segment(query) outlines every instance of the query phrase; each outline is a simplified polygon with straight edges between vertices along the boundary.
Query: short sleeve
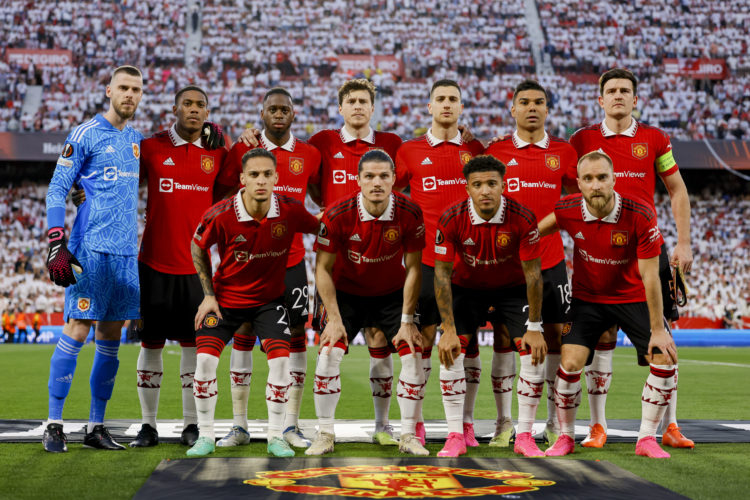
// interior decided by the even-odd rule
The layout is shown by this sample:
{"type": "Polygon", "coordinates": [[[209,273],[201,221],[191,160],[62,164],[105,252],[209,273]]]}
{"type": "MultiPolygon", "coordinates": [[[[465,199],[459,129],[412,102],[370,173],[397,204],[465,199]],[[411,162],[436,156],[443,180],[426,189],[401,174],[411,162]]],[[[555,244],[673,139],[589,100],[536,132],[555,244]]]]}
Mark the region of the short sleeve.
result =
{"type": "Polygon", "coordinates": [[[212,246],[218,240],[217,236],[218,232],[218,217],[211,214],[214,207],[210,207],[204,214],[193,236],[193,241],[202,249],[206,250],[212,246]]]}
{"type": "Polygon", "coordinates": [[[538,227],[536,219],[531,213],[531,220],[521,219],[522,223],[519,227],[520,233],[519,256],[522,261],[529,261],[540,257],[541,255],[540,239],[538,227]]]}
{"type": "Polygon", "coordinates": [[[438,224],[434,243],[435,259],[442,262],[453,262],[455,254],[455,237],[456,233],[455,224],[450,220],[444,223],[443,223],[442,217],[438,224]]]}
{"type": "Polygon", "coordinates": [[[649,218],[636,212],[636,227],[638,235],[637,257],[640,259],[646,259],[656,257],[661,253],[661,249],[663,242],[662,236],[657,226],[657,219],[651,211],[649,218]]]}
{"type": "Polygon", "coordinates": [[[417,213],[411,221],[410,226],[407,231],[407,238],[405,244],[405,252],[407,253],[420,251],[425,248],[425,225],[421,210],[417,213]]]}
{"type": "Polygon", "coordinates": [[[328,217],[327,211],[323,216],[320,224],[316,241],[317,245],[317,249],[332,253],[336,253],[337,249],[335,238],[333,225],[328,217]]]}
{"type": "Polygon", "coordinates": [[[658,174],[662,177],[666,177],[675,173],[679,170],[673,155],[672,145],[669,136],[664,132],[659,130],[655,163],[655,167],[658,174]]]}
{"type": "Polygon", "coordinates": [[[402,146],[398,150],[396,154],[395,164],[396,170],[396,178],[394,188],[400,190],[405,188],[409,183],[411,175],[408,165],[408,160],[405,148],[402,146]]]}

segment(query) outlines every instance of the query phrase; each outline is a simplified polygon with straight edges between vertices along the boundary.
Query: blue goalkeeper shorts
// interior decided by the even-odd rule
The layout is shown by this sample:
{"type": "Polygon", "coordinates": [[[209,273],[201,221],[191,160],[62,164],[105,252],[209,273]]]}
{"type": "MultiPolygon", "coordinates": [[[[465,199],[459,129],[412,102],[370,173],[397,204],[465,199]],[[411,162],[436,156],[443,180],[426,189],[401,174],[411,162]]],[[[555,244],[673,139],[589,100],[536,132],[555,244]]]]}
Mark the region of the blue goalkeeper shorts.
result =
{"type": "Polygon", "coordinates": [[[137,255],[126,256],[101,253],[89,250],[83,245],[74,252],[83,269],[83,274],[76,273],[77,283],[66,288],[64,317],[66,322],[70,318],[103,321],[121,321],[140,318],[140,292],[137,255]]]}

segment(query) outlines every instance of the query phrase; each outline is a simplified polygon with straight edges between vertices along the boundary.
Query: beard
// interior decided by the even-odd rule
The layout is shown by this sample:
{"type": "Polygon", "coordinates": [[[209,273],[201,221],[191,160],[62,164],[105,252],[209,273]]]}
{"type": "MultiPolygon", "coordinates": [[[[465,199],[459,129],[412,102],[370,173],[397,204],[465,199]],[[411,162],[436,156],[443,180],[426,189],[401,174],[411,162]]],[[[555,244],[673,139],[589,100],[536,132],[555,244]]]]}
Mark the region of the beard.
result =
{"type": "Polygon", "coordinates": [[[609,195],[602,193],[595,193],[599,196],[593,196],[593,194],[586,198],[586,203],[593,209],[595,209],[591,211],[601,212],[606,209],[608,205],[613,198],[615,192],[611,192],[609,195]]]}
{"type": "Polygon", "coordinates": [[[128,120],[133,117],[137,108],[137,105],[133,106],[132,111],[127,111],[123,108],[121,104],[113,104],[113,109],[118,116],[124,120],[128,120]]]}

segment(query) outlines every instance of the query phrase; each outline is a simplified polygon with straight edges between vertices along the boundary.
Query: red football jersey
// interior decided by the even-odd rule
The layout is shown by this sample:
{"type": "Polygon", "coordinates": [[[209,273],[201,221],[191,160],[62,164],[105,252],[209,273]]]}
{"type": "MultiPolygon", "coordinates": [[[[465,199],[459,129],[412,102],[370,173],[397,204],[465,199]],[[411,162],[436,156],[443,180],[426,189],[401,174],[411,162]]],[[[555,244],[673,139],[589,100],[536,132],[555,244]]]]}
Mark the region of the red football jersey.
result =
{"type": "Polygon", "coordinates": [[[611,213],[602,219],[598,219],[590,213],[581,194],[568,195],[558,202],[555,211],[558,226],[568,232],[574,241],[572,292],[573,297],[590,302],[612,304],[642,302],[647,299],[638,266],[638,260],[659,256],[661,249],[662,239],[654,212],[645,204],[623,197],[616,193],[615,207],[611,213]]]}
{"type": "Polygon", "coordinates": [[[532,211],[510,198],[503,196],[496,215],[487,222],[476,213],[470,198],[453,205],[443,213],[438,223],[435,242],[435,259],[442,262],[454,262],[452,281],[456,285],[473,289],[494,289],[525,284],[525,278],[521,261],[529,261],[540,257],[539,233],[536,219],[532,211]]]}
{"type": "Polygon", "coordinates": [[[579,157],[589,152],[601,149],[613,159],[617,191],[627,198],[637,200],[647,205],[655,212],[654,193],[657,174],[663,178],[678,172],[678,167],[673,157],[672,146],[668,135],[660,129],[640,123],[633,119],[631,127],[620,134],[616,134],[608,128],[604,122],[579,129],[569,140],[577,152],[579,157]]]}
{"type": "MultiPolygon", "coordinates": [[[[485,153],[493,156],[504,163],[507,167],[505,177],[506,187],[503,194],[517,201],[534,212],[537,220],[541,220],[554,210],[556,202],[560,199],[561,191],[564,186],[576,183],[577,154],[574,148],[562,139],[545,134],[542,140],[534,144],[527,143],[515,134],[489,146],[485,153]]],[[[550,269],[565,259],[562,240],[559,231],[544,237],[540,240],[542,270],[550,269]]]]}
{"type": "Polygon", "coordinates": [[[322,162],[318,175],[311,178],[309,182],[320,187],[323,207],[329,207],[337,200],[360,190],[356,181],[359,159],[368,151],[374,149],[382,149],[394,159],[402,142],[401,138],[396,134],[384,132],[371,131],[367,137],[360,139],[354,137],[343,128],[339,130],[322,130],[311,137],[309,142],[320,151],[322,162]]]}
{"type": "Polygon", "coordinates": [[[360,193],[355,193],[326,209],[317,239],[317,249],[336,254],[333,272],[334,283],[337,290],[361,296],[381,296],[403,288],[405,279],[405,270],[402,263],[404,254],[423,250],[425,243],[425,229],[421,210],[416,204],[400,193],[392,193],[388,206],[383,214],[376,218],[369,214],[363,206],[360,193]]]}
{"type": "MultiPolygon", "coordinates": [[[[318,175],[321,161],[321,156],[316,148],[305,142],[297,139],[292,134],[288,142],[279,148],[267,138],[264,131],[260,137],[260,146],[276,156],[279,181],[274,187],[274,193],[286,195],[298,200],[304,204],[310,178],[318,175]]],[[[228,156],[227,162],[234,171],[237,180],[241,171],[241,160],[244,154],[251,149],[239,140],[231,149],[228,156]]],[[[305,250],[301,233],[296,233],[286,267],[293,267],[303,260],[305,255],[305,250]]]]}
{"type": "Polygon", "coordinates": [[[220,306],[231,308],[245,308],[266,304],[284,294],[286,265],[294,234],[298,232],[315,233],[319,226],[318,220],[305,209],[302,203],[290,197],[272,194],[271,207],[265,218],[259,222],[249,215],[241,198],[244,188],[233,197],[222,201],[211,207],[204,215],[192,238],[198,246],[205,250],[217,243],[220,264],[213,278],[214,291],[220,306]]]}
{"type": "Polygon", "coordinates": [[[141,142],[140,177],[148,181],[148,191],[145,227],[138,260],[159,272],[178,275],[195,274],[190,248],[190,239],[202,215],[213,203],[214,184],[233,185],[234,181],[229,178],[225,160],[227,149],[221,148],[210,151],[203,148],[198,141],[189,144],[177,134],[174,125],[170,129],[160,132],[141,142]]]}
{"type": "Polygon", "coordinates": [[[409,186],[411,198],[422,208],[426,226],[426,241],[430,242],[423,253],[422,262],[430,266],[434,266],[435,254],[431,242],[435,241],[435,233],[438,221],[447,206],[465,198],[466,194],[466,181],[463,175],[463,167],[471,158],[482,153],[485,149],[477,139],[467,143],[463,142],[459,133],[453,139],[446,141],[439,140],[429,131],[424,136],[405,142],[399,150],[396,159],[396,188],[400,189],[409,186]]]}

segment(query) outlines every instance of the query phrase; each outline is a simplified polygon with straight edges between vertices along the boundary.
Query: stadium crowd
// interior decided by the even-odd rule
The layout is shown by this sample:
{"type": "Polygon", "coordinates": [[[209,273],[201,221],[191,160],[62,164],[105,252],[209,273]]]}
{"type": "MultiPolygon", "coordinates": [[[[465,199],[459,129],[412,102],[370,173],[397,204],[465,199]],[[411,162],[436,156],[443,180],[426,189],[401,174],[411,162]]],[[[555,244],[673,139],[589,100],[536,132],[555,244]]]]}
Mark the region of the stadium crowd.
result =
{"type": "MultiPolygon", "coordinates": [[[[197,84],[211,91],[212,119],[223,124],[235,138],[246,126],[258,126],[259,99],[266,89],[283,81],[297,101],[297,119],[292,131],[304,139],[320,129],[340,126],[334,89],[353,75],[338,68],[337,54],[394,55],[403,61],[404,75],[365,72],[381,89],[382,107],[376,122],[381,130],[393,130],[408,139],[430,120],[426,108],[425,81],[450,76],[464,87],[465,120],[477,137],[487,138],[513,130],[508,92],[535,68],[522,0],[486,3],[473,0],[456,0],[450,3],[401,1],[352,2],[309,0],[291,2],[205,1],[201,15],[201,44],[195,53],[185,54],[187,10],[159,0],[117,2],[101,9],[101,2],[26,2],[15,0],[0,5],[2,52],[9,48],[59,48],[73,51],[72,67],[25,69],[0,61],[0,131],[65,131],[103,108],[106,99],[100,89],[112,66],[129,62],[145,69],[147,92],[133,126],[148,133],[158,131],[170,122],[173,91],[187,84],[197,84]],[[43,85],[42,105],[35,115],[21,113],[28,85],[43,85]],[[287,41],[281,51],[277,40],[287,41]]],[[[561,3],[536,2],[545,34],[544,48],[558,74],[541,77],[542,83],[552,91],[551,131],[563,137],[599,117],[596,84],[568,80],[567,73],[595,73],[616,63],[633,68],[641,79],[639,119],[668,131],[674,139],[746,139],[750,137],[750,64],[745,37],[750,22],[745,2],[653,1],[604,3],[569,0],[561,3]],[[726,59],[731,77],[711,85],[697,85],[694,80],[663,74],[661,61],[668,57],[712,57],[726,59]]]]}
{"type": "MultiPolygon", "coordinates": [[[[693,212],[692,226],[695,260],[693,271],[687,280],[690,293],[687,306],[680,310],[682,316],[703,317],[715,320],[727,318],[727,326],[741,327],[741,316],[750,316],[750,202],[750,196],[732,196],[707,189],[703,192],[690,195],[693,212]]],[[[2,254],[2,275],[0,279],[0,311],[21,309],[27,312],[61,312],[64,304],[62,291],[49,281],[45,263],[47,251],[45,208],[46,185],[29,183],[22,186],[0,188],[0,245],[8,250],[2,254]]],[[[668,198],[664,195],[657,195],[657,213],[667,246],[671,249],[676,242],[676,231],[672,222],[668,198]]],[[[307,274],[312,277],[314,268],[313,237],[308,235],[305,239],[307,274]]],[[[66,225],[71,227],[75,214],[74,207],[69,200],[66,225]]],[[[569,260],[573,242],[567,235],[564,239],[569,260]]],[[[145,196],[141,196],[141,212],[145,211],[145,196]]]]}

